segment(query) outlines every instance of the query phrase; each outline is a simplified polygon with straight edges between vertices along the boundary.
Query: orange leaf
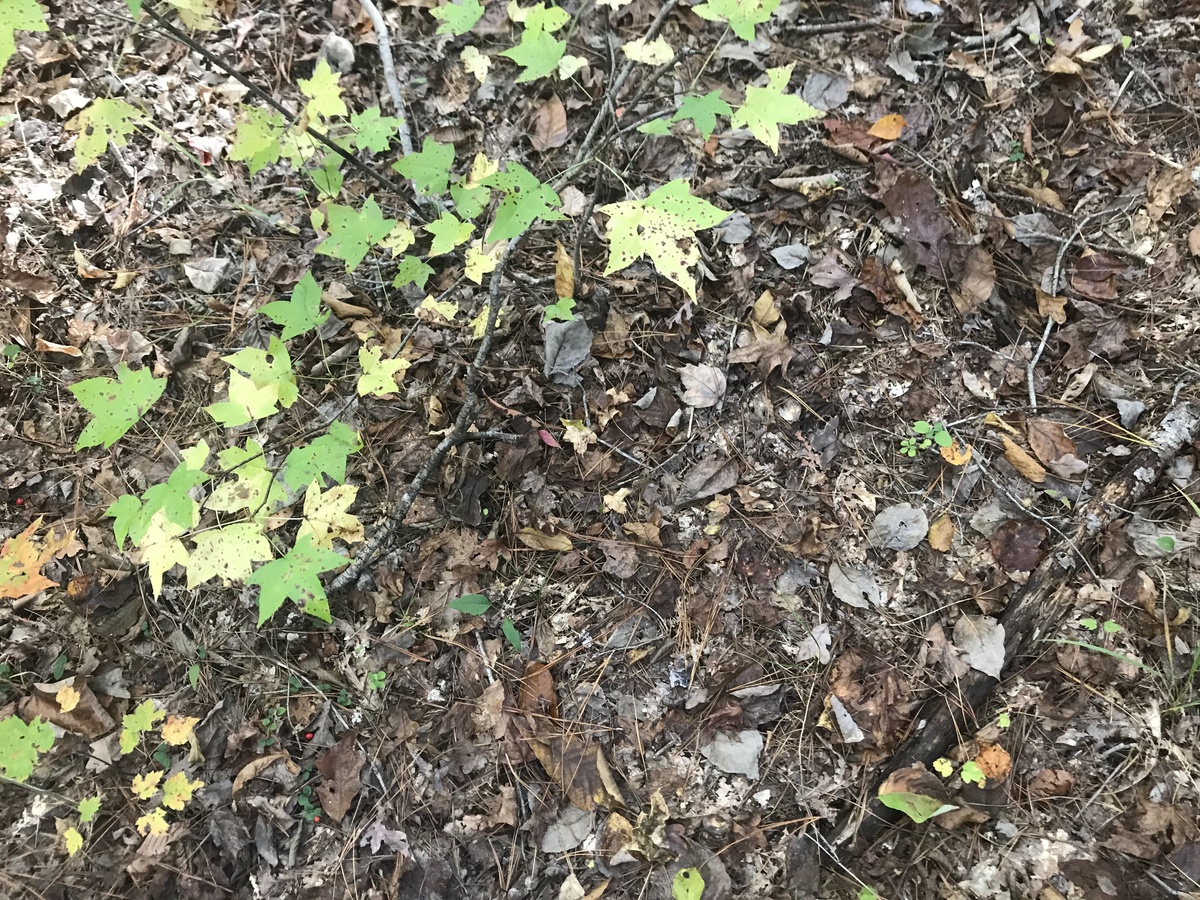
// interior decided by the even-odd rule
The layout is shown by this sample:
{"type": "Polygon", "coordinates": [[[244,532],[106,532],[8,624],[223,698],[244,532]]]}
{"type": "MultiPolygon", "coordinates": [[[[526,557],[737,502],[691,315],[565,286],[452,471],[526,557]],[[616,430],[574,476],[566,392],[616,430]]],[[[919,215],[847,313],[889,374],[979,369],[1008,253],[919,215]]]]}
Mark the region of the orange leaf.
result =
{"type": "Polygon", "coordinates": [[[940,448],[940,453],[945,460],[952,465],[964,465],[971,459],[972,453],[972,447],[955,439],[951,445],[940,448]]]}
{"type": "Polygon", "coordinates": [[[42,547],[31,538],[44,520],[40,517],[22,533],[6,541],[0,556],[0,598],[24,599],[57,584],[40,573],[41,568],[52,560],[66,553],[74,542],[75,532],[71,531],[61,538],[56,539],[51,535],[42,547]]]}
{"type": "Polygon", "coordinates": [[[868,135],[887,141],[898,140],[907,122],[901,114],[890,114],[882,117],[874,123],[868,131],[868,135]]]}

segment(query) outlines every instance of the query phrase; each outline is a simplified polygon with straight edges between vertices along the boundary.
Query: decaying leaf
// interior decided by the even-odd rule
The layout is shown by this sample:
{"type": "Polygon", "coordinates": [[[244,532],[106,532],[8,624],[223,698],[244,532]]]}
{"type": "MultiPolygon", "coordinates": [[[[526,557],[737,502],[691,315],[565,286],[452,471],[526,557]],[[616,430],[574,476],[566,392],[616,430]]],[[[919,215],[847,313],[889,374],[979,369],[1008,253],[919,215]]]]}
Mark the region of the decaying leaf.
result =
{"type": "Polygon", "coordinates": [[[1028,422],[1027,430],[1030,446],[1038,459],[1052,472],[1062,478],[1069,479],[1076,477],[1086,471],[1087,463],[1078,457],[1076,445],[1066,434],[1065,430],[1061,424],[1047,419],[1034,419],[1028,422]]]}
{"type": "Polygon", "coordinates": [[[726,388],[726,377],[720,369],[710,365],[686,365],[680,369],[680,378],[684,388],[683,401],[691,407],[704,408],[715,406],[724,395],[726,388]]]}
{"type": "Polygon", "coordinates": [[[334,822],[341,822],[348,812],[361,787],[360,772],[366,761],[366,754],[357,747],[358,734],[352,730],[345,733],[339,741],[317,760],[316,767],[324,781],[315,789],[323,809],[334,822]]]}
{"type": "Polygon", "coordinates": [[[973,668],[994,678],[1000,678],[1005,659],[1005,632],[1003,626],[993,618],[985,616],[970,616],[964,615],[956,622],[953,635],[954,643],[968,664],[973,668]]]}
{"type": "Polygon", "coordinates": [[[1039,484],[1044,483],[1046,476],[1046,469],[1027,452],[1005,434],[1002,439],[1005,458],[1021,476],[1032,483],[1039,484]]]}
{"type": "Polygon", "coordinates": [[[30,597],[47,588],[57,586],[56,582],[44,576],[40,571],[46,564],[70,551],[75,542],[75,531],[71,530],[60,538],[49,537],[42,543],[32,537],[41,526],[43,519],[39,517],[17,536],[9,538],[0,552],[0,598],[10,598],[20,600],[30,597]]]}

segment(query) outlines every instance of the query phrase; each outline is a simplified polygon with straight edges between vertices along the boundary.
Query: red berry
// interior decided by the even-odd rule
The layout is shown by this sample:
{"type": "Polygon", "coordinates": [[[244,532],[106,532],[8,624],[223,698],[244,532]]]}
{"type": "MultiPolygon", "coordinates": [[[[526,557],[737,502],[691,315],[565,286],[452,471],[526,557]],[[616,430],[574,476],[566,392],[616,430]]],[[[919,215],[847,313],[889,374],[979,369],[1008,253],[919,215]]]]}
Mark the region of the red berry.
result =
{"type": "Polygon", "coordinates": [[[23,498],[19,497],[15,499],[15,503],[17,506],[21,506],[25,504],[23,498]]]}
{"type": "Polygon", "coordinates": [[[315,823],[319,823],[321,819],[322,818],[318,815],[313,817],[313,822],[315,823]]]}
{"type": "Polygon", "coordinates": [[[311,741],[314,737],[314,733],[312,732],[307,732],[305,735],[305,740],[307,741],[311,741]]]}

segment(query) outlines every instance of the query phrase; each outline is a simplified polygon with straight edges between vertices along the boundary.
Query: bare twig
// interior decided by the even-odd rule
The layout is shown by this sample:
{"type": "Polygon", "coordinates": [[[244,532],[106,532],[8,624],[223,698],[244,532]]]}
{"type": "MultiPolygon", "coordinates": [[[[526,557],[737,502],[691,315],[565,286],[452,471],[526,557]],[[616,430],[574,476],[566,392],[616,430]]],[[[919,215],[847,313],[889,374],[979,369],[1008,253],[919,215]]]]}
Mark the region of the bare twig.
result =
{"type": "Polygon", "coordinates": [[[501,303],[501,285],[509,260],[527,232],[523,232],[510,241],[501,257],[489,283],[488,316],[480,346],[468,369],[464,381],[464,399],[453,426],[433,450],[389,513],[386,519],[370,540],[360,549],[353,562],[334,579],[330,586],[330,591],[338,591],[356,582],[365,569],[373,563],[405,518],[426,482],[437,472],[448,453],[468,439],[468,430],[473,422],[479,404],[477,390],[482,371],[490,355],[501,303]]]}
{"type": "Polygon", "coordinates": [[[371,19],[374,27],[385,82],[400,124],[397,131],[403,153],[406,157],[413,153],[413,147],[410,128],[402,95],[395,71],[390,45],[388,26],[381,12],[372,0],[358,0],[371,19]]]}

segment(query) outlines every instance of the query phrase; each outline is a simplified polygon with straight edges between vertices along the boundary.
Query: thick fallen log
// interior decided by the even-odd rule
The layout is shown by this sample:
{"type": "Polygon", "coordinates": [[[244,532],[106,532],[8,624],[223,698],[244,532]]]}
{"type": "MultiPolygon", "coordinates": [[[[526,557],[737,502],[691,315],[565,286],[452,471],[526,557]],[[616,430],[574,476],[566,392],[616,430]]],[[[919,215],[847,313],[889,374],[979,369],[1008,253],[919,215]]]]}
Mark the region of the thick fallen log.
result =
{"type": "MultiPolygon", "coordinates": [[[[1005,630],[1006,672],[1012,668],[1043,639],[1055,632],[1068,607],[1058,599],[1060,591],[1068,590],[1085,557],[1095,558],[1098,540],[1115,520],[1124,516],[1143,498],[1168,465],[1200,433],[1200,403],[1182,403],[1172,408],[1147,440],[1151,443],[1134,453],[1120,472],[1089,500],[1079,507],[1072,529],[1054,552],[1048,553],[1016,598],[1008,605],[1000,620],[1005,630]]],[[[999,681],[973,669],[961,681],[956,696],[933,696],[919,712],[916,721],[921,724],[898,749],[876,781],[865,810],[858,808],[848,811],[827,834],[825,842],[838,848],[835,855],[843,863],[861,853],[903,814],[883,806],[876,797],[879,785],[893,772],[916,763],[931,764],[946,753],[950,746],[975,732],[991,692],[999,681]]]]}

